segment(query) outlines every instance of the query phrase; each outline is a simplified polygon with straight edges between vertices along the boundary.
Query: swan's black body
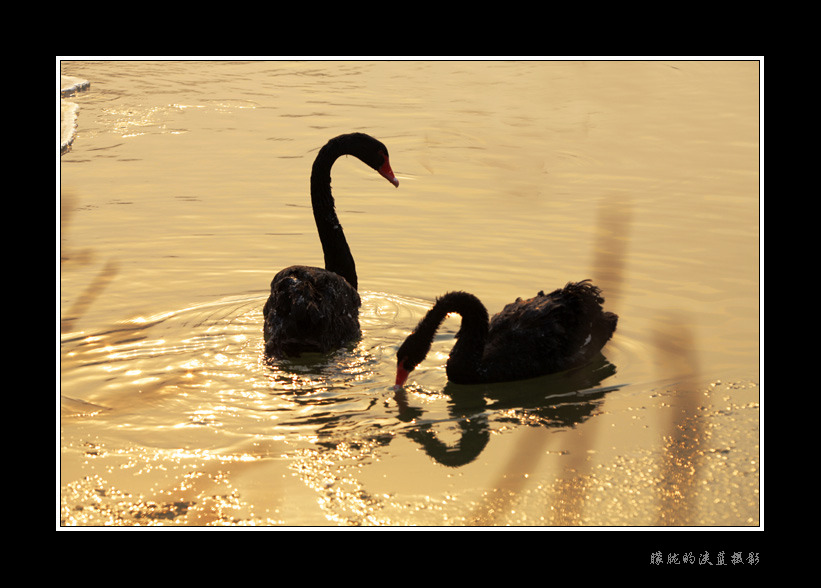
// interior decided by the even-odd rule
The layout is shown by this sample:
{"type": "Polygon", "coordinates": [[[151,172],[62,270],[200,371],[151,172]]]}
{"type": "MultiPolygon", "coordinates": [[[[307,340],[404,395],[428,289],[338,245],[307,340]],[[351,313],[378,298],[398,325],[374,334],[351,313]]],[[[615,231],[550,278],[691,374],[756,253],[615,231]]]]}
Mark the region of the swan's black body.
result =
{"type": "Polygon", "coordinates": [[[500,382],[531,378],[562,371],[585,364],[596,356],[615,331],[618,316],[602,309],[603,299],[599,288],[586,281],[571,283],[546,295],[542,292],[528,300],[517,299],[489,320],[485,307],[474,295],[463,292],[451,292],[439,298],[397,352],[398,365],[396,386],[403,385],[408,375],[427,355],[436,331],[448,313],[458,313],[462,316],[461,326],[446,366],[448,380],[460,384],[470,384],[500,382]]]}
{"type": "Polygon", "coordinates": [[[312,168],[310,188],[314,216],[324,255],[325,269],[303,266],[291,266],[277,273],[271,283],[271,293],[263,308],[265,351],[268,356],[298,356],[304,352],[327,352],[338,348],[357,338],[360,333],[358,314],[360,302],[355,264],[336,212],[330,186],[330,171],[336,159],[343,155],[353,155],[377,171],[397,187],[398,181],[391,170],[387,148],[380,142],[364,133],[351,133],[331,139],[318,153],[312,168]]]}

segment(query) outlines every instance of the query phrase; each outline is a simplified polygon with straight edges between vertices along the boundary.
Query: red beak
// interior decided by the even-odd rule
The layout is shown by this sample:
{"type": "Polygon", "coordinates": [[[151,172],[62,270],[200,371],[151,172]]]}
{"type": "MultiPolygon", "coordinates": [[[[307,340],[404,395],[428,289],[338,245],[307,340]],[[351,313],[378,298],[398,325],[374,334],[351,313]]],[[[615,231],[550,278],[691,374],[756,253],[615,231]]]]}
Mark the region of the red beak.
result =
{"type": "Polygon", "coordinates": [[[399,388],[403,387],[410,373],[410,370],[405,369],[401,362],[400,362],[397,367],[396,379],[395,384],[395,388],[399,388]]]}
{"type": "Polygon", "coordinates": [[[395,176],[391,168],[388,157],[384,155],[384,161],[383,165],[379,168],[378,172],[389,181],[396,187],[398,187],[399,183],[398,179],[395,176]]]}

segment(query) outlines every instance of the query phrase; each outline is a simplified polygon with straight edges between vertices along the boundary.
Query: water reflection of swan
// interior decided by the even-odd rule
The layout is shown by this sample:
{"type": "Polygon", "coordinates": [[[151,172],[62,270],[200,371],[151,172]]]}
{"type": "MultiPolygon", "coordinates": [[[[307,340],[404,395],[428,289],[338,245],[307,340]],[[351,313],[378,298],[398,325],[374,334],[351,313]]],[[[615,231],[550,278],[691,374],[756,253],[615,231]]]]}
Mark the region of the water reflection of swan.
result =
{"type": "Polygon", "coordinates": [[[304,352],[327,352],[338,348],[359,336],[360,328],[358,318],[360,302],[355,264],[336,212],[330,186],[330,171],[336,159],[343,155],[353,155],[378,172],[397,187],[399,183],[391,169],[387,149],[381,142],[363,133],[350,133],[331,139],[317,154],[311,173],[311,199],[315,221],[323,250],[325,262],[325,269],[303,266],[291,266],[277,273],[271,283],[271,293],[263,308],[265,348],[266,355],[277,357],[297,356],[304,352]]]}
{"type": "Polygon", "coordinates": [[[616,368],[599,353],[592,361],[581,367],[555,374],[522,382],[489,384],[482,387],[482,394],[477,394],[476,387],[448,383],[444,390],[451,400],[448,411],[451,418],[447,422],[457,422],[461,437],[454,443],[448,444],[438,439],[435,422],[425,422],[423,410],[410,405],[405,388],[394,388],[394,398],[399,408],[400,421],[419,423],[402,434],[418,444],[435,461],[449,467],[458,467],[474,461],[485,448],[490,438],[489,415],[494,414],[497,421],[549,428],[571,427],[590,419],[600,402],[615,387],[598,387],[601,382],[615,373],[616,368]]]}
{"type": "Polygon", "coordinates": [[[615,331],[618,316],[602,309],[603,299],[599,288],[586,281],[571,283],[546,295],[542,292],[528,300],[517,299],[488,321],[488,312],[478,298],[466,292],[451,292],[439,298],[398,350],[396,386],[403,386],[410,372],[427,356],[438,327],[449,313],[459,313],[462,318],[460,330],[446,366],[448,380],[462,384],[502,382],[531,378],[567,370],[587,363],[596,356],[615,331]]]}

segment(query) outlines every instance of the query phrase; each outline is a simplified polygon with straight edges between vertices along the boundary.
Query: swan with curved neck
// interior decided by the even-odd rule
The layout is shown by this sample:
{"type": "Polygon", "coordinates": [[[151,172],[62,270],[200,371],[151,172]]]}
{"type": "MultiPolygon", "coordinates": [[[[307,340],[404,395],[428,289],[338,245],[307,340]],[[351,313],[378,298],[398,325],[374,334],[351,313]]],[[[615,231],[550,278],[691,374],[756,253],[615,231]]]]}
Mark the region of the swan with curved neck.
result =
{"type": "Polygon", "coordinates": [[[409,375],[428,354],[437,329],[449,313],[461,314],[460,329],[446,365],[447,379],[458,384],[492,383],[532,378],[562,371],[585,364],[594,358],[614,333],[618,319],[617,315],[603,310],[601,291],[588,280],[571,283],[546,295],[542,291],[529,300],[517,299],[489,320],[487,311],[477,296],[464,292],[450,292],[439,298],[397,351],[396,387],[403,387],[409,375]]]}
{"type": "Polygon", "coordinates": [[[332,138],[318,153],[312,166],[310,189],[313,213],[324,256],[325,269],[299,265],[286,268],[276,274],[271,283],[271,292],[263,308],[264,322],[265,353],[270,356],[298,356],[304,352],[326,352],[339,348],[360,335],[358,316],[360,301],[355,263],[335,210],[335,203],[331,190],[331,169],[336,160],[343,155],[353,155],[398,187],[399,183],[391,169],[388,151],[383,143],[364,133],[351,133],[332,138]]]}

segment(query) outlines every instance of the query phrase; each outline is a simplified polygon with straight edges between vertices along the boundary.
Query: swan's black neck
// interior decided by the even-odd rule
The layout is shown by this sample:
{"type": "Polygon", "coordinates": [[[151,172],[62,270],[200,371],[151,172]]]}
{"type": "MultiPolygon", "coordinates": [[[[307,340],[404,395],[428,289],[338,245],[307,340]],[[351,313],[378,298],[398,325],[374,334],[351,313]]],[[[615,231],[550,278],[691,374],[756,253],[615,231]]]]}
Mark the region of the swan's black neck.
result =
{"type": "Polygon", "coordinates": [[[481,370],[481,361],[487,338],[489,323],[488,312],[480,300],[471,294],[463,292],[451,292],[439,298],[418,325],[409,339],[407,351],[400,349],[399,355],[403,354],[409,358],[406,362],[407,368],[412,369],[422,361],[427,354],[437,330],[448,314],[457,312],[461,317],[461,325],[457,337],[457,341],[452,350],[447,365],[447,371],[449,378],[456,374],[473,376],[469,379],[475,378],[481,370]]]}
{"type": "Polygon", "coordinates": [[[312,207],[316,225],[324,254],[325,268],[343,277],[356,289],[358,284],[354,260],[335,210],[335,205],[330,186],[331,181],[330,172],[333,165],[339,156],[351,153],[350,147],[343,141],[331,140],[319,152],[313,164],[310,183],[312,207]]]}

